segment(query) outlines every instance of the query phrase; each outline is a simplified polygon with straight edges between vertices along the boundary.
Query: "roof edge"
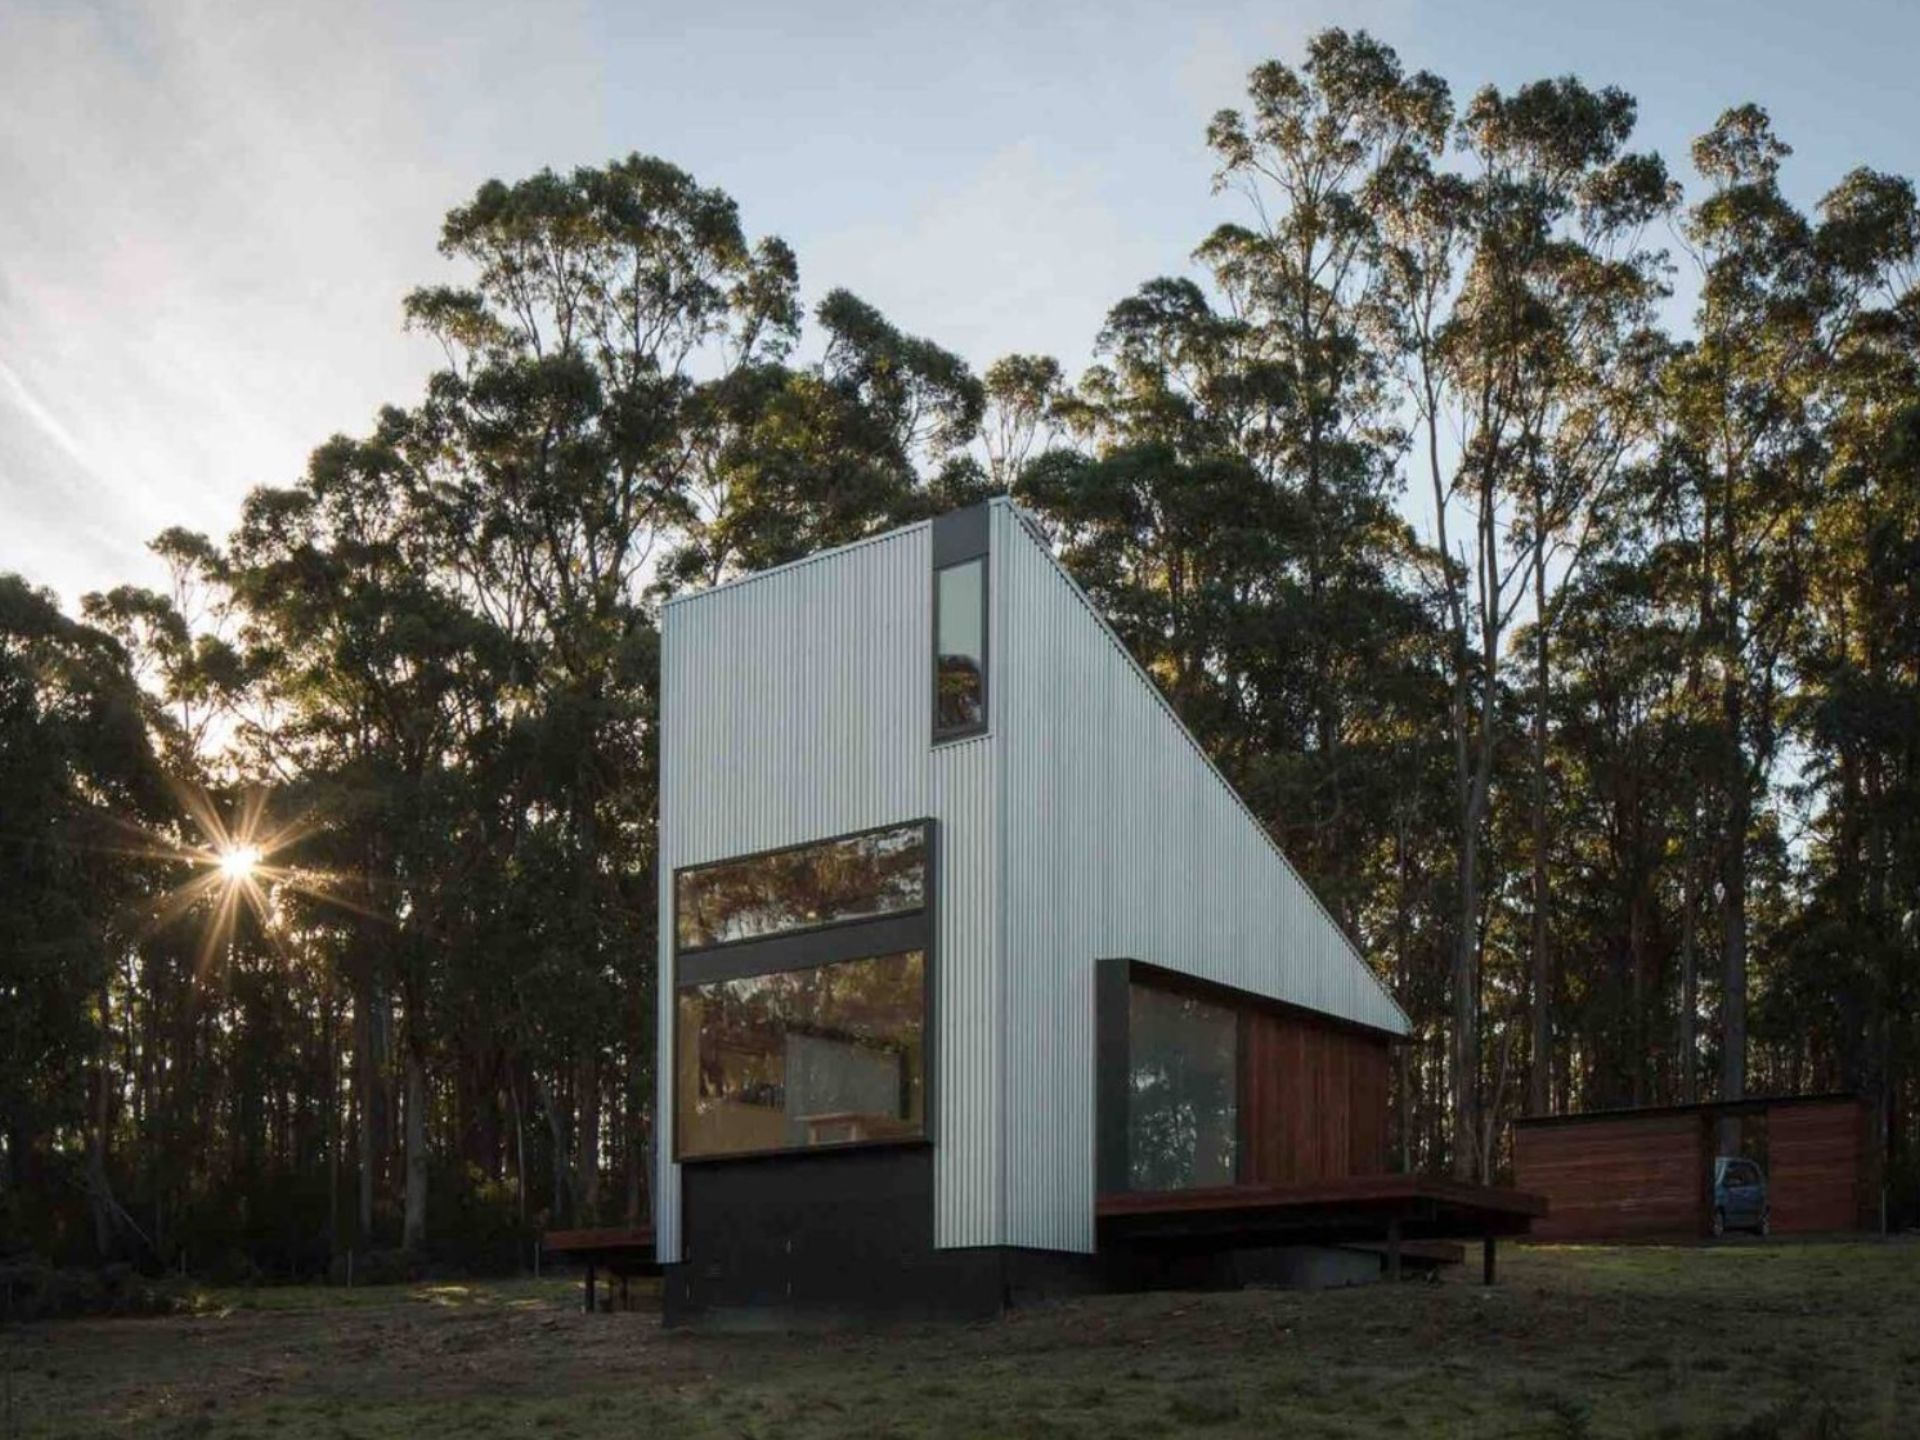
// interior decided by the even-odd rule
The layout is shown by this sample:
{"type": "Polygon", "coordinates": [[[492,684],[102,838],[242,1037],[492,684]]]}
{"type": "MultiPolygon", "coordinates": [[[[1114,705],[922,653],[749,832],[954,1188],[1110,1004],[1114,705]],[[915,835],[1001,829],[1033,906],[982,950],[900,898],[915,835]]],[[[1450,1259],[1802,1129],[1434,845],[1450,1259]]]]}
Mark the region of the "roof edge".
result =
{"type": "Polygon", "coordinates": [[[1027,538],[1062,578],[1111,644],[1193,752],[1229,796],[1251,826],[1339,938],[1353,962],[1367,976],[1400,1021],[1402,1037],[1412,1034],[1412,1021],[1315,890],[1303,877],[1239,792],[1190,731],[1163,692],[1122,641],[1104,615],[1057,556],[1037,520],[1011,499],[994,497],[1007,506],[1027,531],[1027,538]]]}
{"type": "Polygon", "coordinates": [[[929,529],[933,522],[929,519],[897,527],[807,555],[779,565],[741,575],[712,585],[670,596],[660,603],[663,611],[677,606],[778,576],[896,538],[916,530],[929,529]]]}

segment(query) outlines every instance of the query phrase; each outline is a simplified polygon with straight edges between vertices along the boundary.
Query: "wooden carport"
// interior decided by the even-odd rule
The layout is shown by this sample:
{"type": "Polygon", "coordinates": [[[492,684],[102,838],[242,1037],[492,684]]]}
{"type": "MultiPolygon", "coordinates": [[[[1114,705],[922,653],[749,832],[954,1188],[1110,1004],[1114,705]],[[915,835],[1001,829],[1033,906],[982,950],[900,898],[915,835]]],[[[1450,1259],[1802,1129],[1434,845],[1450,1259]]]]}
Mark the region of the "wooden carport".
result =
{"type": "Polygon", "coordinates": [[[1736,1101],[1524,1117],[1513,1122],[1514,1183],[1549,1200],[1550,1212],[1533,1233],[1541,1240],[1691,1240],[1710,1233],[1713,1163],[1720,1150],[1716,1133],[1722,1120],[1758,1121],[1764,1128],[1772,1229],[1779,1234],[1879,1228],[1880,1150],[1868,1103],[1845,1093],[1807,1096],[1760,1096],[1736,1101]]]}

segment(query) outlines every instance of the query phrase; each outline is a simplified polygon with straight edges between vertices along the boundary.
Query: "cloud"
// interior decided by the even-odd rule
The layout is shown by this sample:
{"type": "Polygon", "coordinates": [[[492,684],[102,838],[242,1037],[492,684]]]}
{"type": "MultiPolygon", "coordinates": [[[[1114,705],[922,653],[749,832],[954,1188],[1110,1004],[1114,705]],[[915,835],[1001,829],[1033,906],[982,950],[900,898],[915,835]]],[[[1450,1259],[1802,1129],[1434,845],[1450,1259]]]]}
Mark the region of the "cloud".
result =
{"type": "Polygon", "coordinates": [[[411,399],[435,356],[398,323],[404,293],[450,273],[432,249],[442,215],[485,178],[598,162],[634,149],[663,155],[737,195],[749,226],[793,241],[809,297],[841,284],[981,367],[1012,349],[1046,351],[1077,371],[1111,305],[1150,276],[1187,271],[1191,249],[1226,212],[1209,193],[1205,118],[1242,94],[1246,70],[1269,55],[1297,55],[1300,38],[1324,19],[1370,25],[1406,0],[1356,0],[1360,11],[1311,0],[1280,15],[1253,0],[1225,0],[1208,15],[1138,4],[936,11],[837,2],[812,11],[766,1],[681,10],[569,0],[520,7],[481,0],[329,0],[323,4],[0,2],[0,564],[73,595],[123,580],[158,581],[143,541],[170,523],[226,535],[248,488],[296,481],[313,446],[335,431],[363,431],[379,405],[411,399]]]}
{"type": "Polygon", "coordinates": [[[171,5],[138,12],[54,4],[9,6],[0,22],[0,192],[15,199],[0,210],[0,562],[67,594],[121,580],[139,540],[174,522],[225,534],[248,488],[296,479],[309,449],[333,430],[364,428],[379,404],[413,394],[432,357],[399,327],[399,303],[408,287],[439,273],[432,245],[440,214],[503,160],[537,150],[551,127],[492,108],[487,123],[451,123],[476,76],[502,72],[510,55],[534,81],[576,101],[547,107],[554,127],[576,122],[598,91],[577,82],[592,70],[563,23],[530,35],[523,24],[446,9],[171,5]]]}

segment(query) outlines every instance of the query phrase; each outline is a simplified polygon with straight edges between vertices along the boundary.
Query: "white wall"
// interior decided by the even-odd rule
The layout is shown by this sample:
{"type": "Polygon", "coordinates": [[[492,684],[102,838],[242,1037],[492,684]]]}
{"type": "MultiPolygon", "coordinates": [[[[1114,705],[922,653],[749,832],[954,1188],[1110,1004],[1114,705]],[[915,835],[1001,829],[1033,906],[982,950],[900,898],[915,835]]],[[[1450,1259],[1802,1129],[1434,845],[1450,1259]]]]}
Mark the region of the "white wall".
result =
{"type": "MultiPolygon", "coordinates": [[[[1094,962],[1109,955],[1138,958],[1396,1032],[1405,1021],[1327,916],[1014,509],[1002,501],[992,508],[988,735],[943,747],[930,746],[931,547],[929,526],[916,526],[669,604],[664,621],[661,916],[671,916],[670,875],[676,867],[926,816],[940,822],[932,1077],[938,1243],[1090,1250],[1093,1242],[1094,962]]],[[[660,1256],[679,1259],[679,1175],[663,1144],[655,1189],[660,1256]]],[[[671,1116],[671,937],[662,923],[659,1116],[671,1116]]]]}
{"type": "Polygon", "coordinates": [[[1006,783],[1006,1244],[1091,1251],[1094,1237],[1094,965],[1105,956],[1143,960],[1401,1034],[1406,1020],[1321,907],[1042,544],[1017,520],[1007,528],[1001,570],[1010,625],[995,662],[1002,689],[1006,783]]]}
{"type": "MultiPolygon", "coordinates": [[[[931,748],[931,556],[929,527],[920,525],[670,603],[663,621],[659,1052],[660,1157],[656,1177],[655,1219],[661,1259],[679,1259],[679,1175],[668,1148],[672,1072],[671,872],[678,867],[931,815],[939,822],[933,1092],[938,1240],[945,1245],[985,1245],[999,1240],[997,890],[998,748],[992,736],[931,748]]],[[[989,633],[989,649],[999,644],[997,617],[989,633]]],[[[990,720],[1000,700],[989,684],[990,720]]]]}

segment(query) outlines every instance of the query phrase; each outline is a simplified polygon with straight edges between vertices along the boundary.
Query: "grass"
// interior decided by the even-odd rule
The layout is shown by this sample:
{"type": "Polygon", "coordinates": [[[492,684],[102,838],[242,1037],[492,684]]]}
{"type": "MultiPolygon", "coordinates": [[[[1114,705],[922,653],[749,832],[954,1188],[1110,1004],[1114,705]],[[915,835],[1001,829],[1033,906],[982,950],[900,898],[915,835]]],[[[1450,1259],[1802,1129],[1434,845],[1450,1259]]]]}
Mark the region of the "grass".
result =
{"type": "Polygon", "coordinates": [[[185,1317],[65,1322],[0,1330],[0,1436],[349,1437],[449,1436],[939,1437],[1379,1436],[1544,1437],[1885,1437],[1920,1434],[1920,1244],[1900,1241],[1659,1248],[1512,1248],[1502,1256],[1503,1283],[1489,1292],[1462,1275],[1441,1283],[1335,1291],[1112,1296],[1020,1311],[990,1324],[797,1334],[718,1335],[660,1331],[654,1311],[583,1316],[566,1282],[204,1292],[185,1317]]]}

